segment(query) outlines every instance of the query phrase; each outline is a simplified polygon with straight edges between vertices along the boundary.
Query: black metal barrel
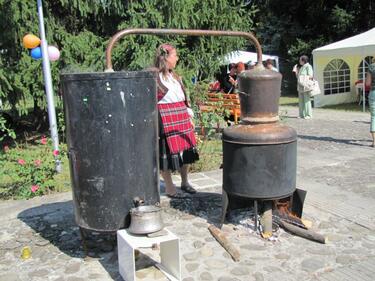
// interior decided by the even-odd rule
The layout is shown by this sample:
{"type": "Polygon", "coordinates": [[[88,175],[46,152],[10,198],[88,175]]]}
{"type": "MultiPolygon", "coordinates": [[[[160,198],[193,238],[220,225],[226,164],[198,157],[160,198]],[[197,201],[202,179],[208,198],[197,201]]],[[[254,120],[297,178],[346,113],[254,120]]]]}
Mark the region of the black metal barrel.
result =
{"type": "Polygon", "coordinates": [[[75,216],[76,223],[82,228],[104,232],[111,232],[128,226],[129,222],[128,216],[130,208],[134,207],[133,200],[137,196],[145,200],[145,204],[154,204],[160,200],[159,191],[159,174],[157,130],[158,123],[156,101],[156,73],[151,71],[131,72],[61,74],[61,81],[65,113],[68,149],[75,216]]]}
{"type": "Polygon", "coordinates": [[[228,194],[255,199],[275,199],[287,197],[295,191],[296,185],[296,158],[297,136],[294,129],[284,125],[276,123],[277,124],[249,125],[240,125],[227,128],[223,133],[223,188],[228,194]]]}

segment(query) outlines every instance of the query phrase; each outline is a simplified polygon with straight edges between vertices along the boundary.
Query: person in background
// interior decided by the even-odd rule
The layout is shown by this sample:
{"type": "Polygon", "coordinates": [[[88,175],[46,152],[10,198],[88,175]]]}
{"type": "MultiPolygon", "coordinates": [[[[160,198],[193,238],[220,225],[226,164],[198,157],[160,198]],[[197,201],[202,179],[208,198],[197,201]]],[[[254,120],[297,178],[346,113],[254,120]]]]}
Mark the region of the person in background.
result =
{"type": "Polygon", "coordinates": [[[236,93],[237,91],[238,84],[238,80],[237,80],[240,73],[243,73],[241,72],[245,71],[245,64],[242,62],[238,62],[235,66],[233,71],[234,75],[230,73],[229,83],[230,82],[232,86],[230,93],[236,93]]]}
{"type": "Polygon", "coordinates": [[[275,68],[271,59],[267,59],[266,62],[266,68],[273,71],[279,72],[277,68],[276,67],[275,68]]]}
{"type": "Polygon", "coordinates": [[[238,78],[238,75],[244,71],[245,71],[245,64],[242,62],[238,62],[236,66],[236,74],[238,78]]]}
{"type": "Polygon", "coordinates": [[[248,65],[248,70],[251,70],[255,68],[256,64],[256,62],[250,62],[248,65]]]}
{"type": "Polygon", "coordinates": [[[226,69],[225,68],[223,69],[222,78],[220,82],[221,86],[222,89],[224,93],[233,93],[235,89],[236,73],[236,64],[232,63],[230,64],[229,65],[229,73],[226,73],[226,69]]]}
{"type": "Polygon", "coordinates": [[[189,106],[186,94],[180,77],[174,71],[178,60],[177,49],[169,44],[162,44],[157,48],[155,62],[155,66],[158,70],[157,81],[157,93],[159,117],[159,134],[160,166],[161,174],[165,183],[165,190],[168,197],[175,198],[183,198],[185,195],[178,191],[172,180],[171,171],[179,171],[181,175],[181,190],[188,193],[196,193],[196,191],[190,184],[188,180],[188,173],[189,165],[199,159],[199,156],[196,147],[197,144],[194,132],[194,127],[192,120],[194,114],[189,106]]]}
{"type": "Polygon", "coordinates": [[[366,77],[365,83],[365,87],[372,87],[370,88],[369,99],[369,103],[371,118],[370,132],[372,137],[372,147],[375,147],[375,55],[372,62],[373,63],[369,65],[368,71],[366,77]]]}
{"type": "Polygon", "coordinates": [[[296,75],[297,79],[297,88],[299,100],[299,118],[310,119],[312,118],[312,109],[311,98],[309,92],[304,92],[304,87],[300,85],[299,81],[301,76],[304,75],[308,76],[308,80],[313,78],[313,69],[311,65],[310,66],[308,56],[304,55],[299,58],[299,63],[300,67],[296,66],[294,66],[293,71],[296,75]]]}

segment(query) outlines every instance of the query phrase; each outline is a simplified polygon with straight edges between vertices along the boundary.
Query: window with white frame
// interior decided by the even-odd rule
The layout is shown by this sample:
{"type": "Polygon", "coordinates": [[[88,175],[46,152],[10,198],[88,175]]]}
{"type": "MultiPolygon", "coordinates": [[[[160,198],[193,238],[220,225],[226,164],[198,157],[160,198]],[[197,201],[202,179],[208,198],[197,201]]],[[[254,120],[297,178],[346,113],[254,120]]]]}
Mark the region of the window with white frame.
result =
{"type": "Polygon", "coordinates": [[[372,56],[368,56],[363,60],[362,60],[358,67],[358,80],[363,80],[364,76],[365,77],[368,70],[369,64],[373,63],[372,62],[373,57],[372,56]]]}
{"type": "Polygon", "coordinates": [[[348,65],[344,60],[340,59],[332,59],[327,65],[324,69],[323,73],[324,83],[324,95],[328,95],[335,94],[350,92],[350,69],[348,65]]]}

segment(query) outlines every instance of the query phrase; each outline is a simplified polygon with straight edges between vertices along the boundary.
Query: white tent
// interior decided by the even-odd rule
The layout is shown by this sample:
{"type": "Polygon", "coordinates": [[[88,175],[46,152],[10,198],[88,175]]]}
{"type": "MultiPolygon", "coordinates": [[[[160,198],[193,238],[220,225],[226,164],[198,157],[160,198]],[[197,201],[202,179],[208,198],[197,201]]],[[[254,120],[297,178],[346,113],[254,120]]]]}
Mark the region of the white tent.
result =
{"type": "MultiPolygon", "coordinates": [[[[223,59],[220,61],[224,64],[235,63],[242,62],[246,64],[252,63],[253,62],[257,62],[257,53],[251,52],[241,51],[237,50],[229,53],[225,55],[223,59]]],[[[268,59],[274,60],[275,62],[275,66],[278,70],[279,68],[279,60],[278,56],[275,56],[262,54],[262,61],[266,61],[268,59]]]]}
{"type": "Polygon", "coordinates": [[[365,65],[367,64],[362,62],[368,57],[375,57],[375,28],[368,31],[346,39],[318,48],[313,50],[314,71],[314,75],[319,82],[322,89],[322,94],[314,97],[314,106],[319,107],[327,105],[353,102],[357,99],[355,83],[364,77],[365,73],[365,65]],[[360,78],[358,73],[362,73],[360,78]]]}

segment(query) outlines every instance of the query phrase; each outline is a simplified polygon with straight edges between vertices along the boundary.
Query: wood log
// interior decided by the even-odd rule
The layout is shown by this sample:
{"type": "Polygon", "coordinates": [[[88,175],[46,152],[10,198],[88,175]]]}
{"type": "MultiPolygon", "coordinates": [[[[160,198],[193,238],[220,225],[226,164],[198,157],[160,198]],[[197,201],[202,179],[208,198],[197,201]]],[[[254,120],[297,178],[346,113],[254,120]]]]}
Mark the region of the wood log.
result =
{"type": "Polygon", "coordinates": [[[317,242],[324,244],[326,244],[327,240],[327,238],[326,237],[322,235],[307,229],[303,229],[299,227],[293,225],[283,221],[281,220],[277,222],[279,225],[287,231],[301,237],[317,242]]]}
{"type": "Polygon", "coordinates": [[[296,216],[294,216],[289,213],[285,211],[281,211],[278,209],[274,209],[273,211],[273,215],[276,221],[282,220],[282,221],[298,226],[302,228],[307,228],[305,224],[303,223],[302,219],[296,216]]]}
{"type": "Polygon", "coordinates": [[[305,226],[308,230],[309,229],[311,228],[313,223],[312,222],[312,221],[305,219],[301,219],[301,221],[305,226]]]}
{"type": "Polygon", "coordinates": [[[210,232],[214,237],[220,244],[231,256],[234,261],[238,262],[240,259],[240,255],[239,251],[226,237],[218,228],[213,225],[210,225],[208,228],[210,232]]]}
{"type": "Polygon", "coordinates": [[[263,204],[263,212],[260,217],[260,223],[262,227],[262,230],[261,235],[264,239],[268,239],[273,235],[272,232],[272,201],[264,201],[263,204]]]}

